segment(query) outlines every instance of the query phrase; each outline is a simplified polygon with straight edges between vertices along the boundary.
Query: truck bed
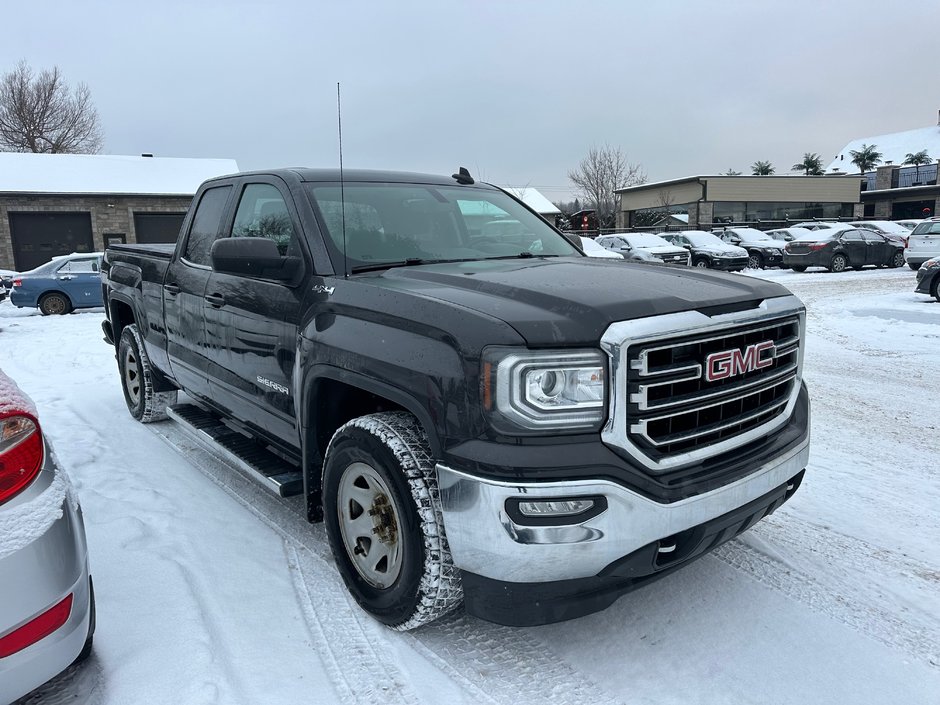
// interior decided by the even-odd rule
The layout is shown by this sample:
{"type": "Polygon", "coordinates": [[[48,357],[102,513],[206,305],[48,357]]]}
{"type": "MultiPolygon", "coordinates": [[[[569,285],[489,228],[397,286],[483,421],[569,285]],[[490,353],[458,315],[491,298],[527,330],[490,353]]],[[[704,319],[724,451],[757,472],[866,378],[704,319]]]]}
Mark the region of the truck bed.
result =
{"type": "Polygon", "coordinates": [[[143,255],[170,260],[176,247],[176,243],[154,243],[152,244],[116,244],[108,245],[107,250],[114,252],[118,252],[136,255],[143,255]]]}

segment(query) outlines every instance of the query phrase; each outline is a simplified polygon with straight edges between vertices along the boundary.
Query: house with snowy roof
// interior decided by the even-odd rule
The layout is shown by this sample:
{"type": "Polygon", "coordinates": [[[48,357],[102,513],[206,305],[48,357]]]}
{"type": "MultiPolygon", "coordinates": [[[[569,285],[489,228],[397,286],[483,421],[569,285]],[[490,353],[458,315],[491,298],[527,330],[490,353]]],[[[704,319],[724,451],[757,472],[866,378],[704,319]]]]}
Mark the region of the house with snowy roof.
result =
{"type": "Polygon", "coordinates": [[[63,253],[101,251],[109,244],[122,242],[137,243],[174,242],[193,196],[202,182],[210,178],[239,171],[233,159],[165,158],[151,156],[44,154],[0,152],[0,269],[29,270],[63,253]]]}

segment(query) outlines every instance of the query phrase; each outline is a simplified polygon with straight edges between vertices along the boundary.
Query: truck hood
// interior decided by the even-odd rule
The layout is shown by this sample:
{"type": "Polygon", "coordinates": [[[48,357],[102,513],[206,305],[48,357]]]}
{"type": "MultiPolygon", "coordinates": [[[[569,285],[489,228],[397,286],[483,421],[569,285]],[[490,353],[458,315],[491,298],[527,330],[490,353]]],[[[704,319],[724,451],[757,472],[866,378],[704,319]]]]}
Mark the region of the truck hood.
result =
{"type": "MultiPolygon", "coordinates": [[[[596,345],[607,327],[614,322],[676,312],[751,302],[788,295],[789,291],[780,285],[750,277],[646,264],[619,262],[586,258],[549,258],[481,261],[394,268],[368,277],[369,283],[394,291],[446,302],[498,318],[512,327],[533,347],[559,345],[596,345]]],[[[398,300],[398,306],[407,306],[407,299],[398,300]]]]}

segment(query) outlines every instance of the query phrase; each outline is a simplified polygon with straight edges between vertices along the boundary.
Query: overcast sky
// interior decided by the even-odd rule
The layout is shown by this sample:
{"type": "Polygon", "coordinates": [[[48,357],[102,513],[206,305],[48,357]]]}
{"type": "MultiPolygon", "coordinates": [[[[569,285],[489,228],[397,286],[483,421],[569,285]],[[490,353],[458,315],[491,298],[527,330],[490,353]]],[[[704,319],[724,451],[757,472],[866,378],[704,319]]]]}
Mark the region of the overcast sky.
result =
{"type": "Polygon", "coordinates": [[[496,184],[537,186],[552,200],[568,197],[568,174],[593,143],[620,146],[654,181],[734,169],[747,173],[756,159],[770,160],[782,174],[807,151],[821,153],[825,165],[853,138],[937,124],[940,58],[933,38],[940,24],[939,0],[826,2],[797,0],[564,2],[430,2],[194,1],[46,2],[4,1],[0,72],[23,59],[36,68],[58,65],[69,81],[88,83],[106,131],[104,153],[235,158],[242,169],[298,165],[319,167],[337,165],[336,82],[342,82],[345,167],[398,169],[450,174],[460,165],[496,184]]]}

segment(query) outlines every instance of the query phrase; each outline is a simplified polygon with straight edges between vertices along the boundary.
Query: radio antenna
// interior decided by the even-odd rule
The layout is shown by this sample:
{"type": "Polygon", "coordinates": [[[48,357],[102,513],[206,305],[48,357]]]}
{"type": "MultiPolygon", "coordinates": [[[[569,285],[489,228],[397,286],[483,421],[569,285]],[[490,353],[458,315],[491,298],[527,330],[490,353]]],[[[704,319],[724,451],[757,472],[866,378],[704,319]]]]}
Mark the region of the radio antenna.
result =
{"type": "Polygon", "coordinates": [[[344,187],[343,166],[342,135],[341,106],[340,83],[337,81],[337,101],[338,123],[339,153],[339,164],[341,195],[342,230],[343,238],[343,252],[344,278],[348,278],[349,275],[348,270],[346,232],[345,209],[344,187]]]}

